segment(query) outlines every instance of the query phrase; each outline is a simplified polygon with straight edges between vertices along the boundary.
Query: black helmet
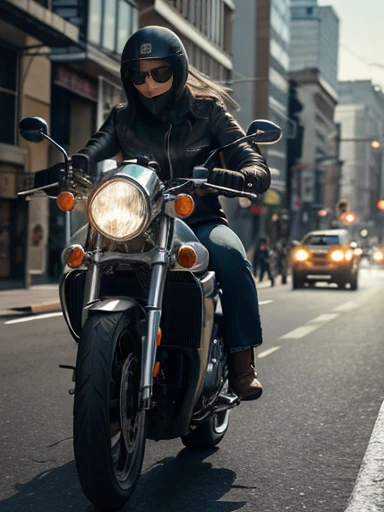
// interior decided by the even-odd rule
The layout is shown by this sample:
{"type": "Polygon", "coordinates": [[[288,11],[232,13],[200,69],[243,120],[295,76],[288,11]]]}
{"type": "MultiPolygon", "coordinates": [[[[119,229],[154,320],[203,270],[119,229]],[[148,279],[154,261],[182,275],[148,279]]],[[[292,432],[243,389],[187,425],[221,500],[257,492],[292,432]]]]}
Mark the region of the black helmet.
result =
{"type": "Polygon", "coordinates": [[[182,42],[176,34],[167,28],[159,26],[147,26],[136,31],[128,40],[122,53],[121,62],[121,80],[129,103],[134,98],[135,90],[129,76],[130,69],[137,67],[139,60],[157,59],[166,60],[172,66],[174,79],[172,87],[173,93],[173,103],[177,101],[183,93],[188,74],[188,58],[182,42]]]}

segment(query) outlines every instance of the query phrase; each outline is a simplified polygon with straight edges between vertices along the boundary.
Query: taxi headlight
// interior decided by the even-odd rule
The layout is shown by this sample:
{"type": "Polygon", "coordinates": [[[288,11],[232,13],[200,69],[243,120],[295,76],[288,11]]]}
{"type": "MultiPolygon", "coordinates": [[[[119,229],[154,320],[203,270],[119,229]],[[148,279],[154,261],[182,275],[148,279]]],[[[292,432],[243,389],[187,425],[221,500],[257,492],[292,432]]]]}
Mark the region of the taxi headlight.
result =
{"type": "Polygon", "coordinates": [[[303,249],[301,249],[297,251],[294,256],[295,260],[298,261],[302,262],[307,260],[309,257],[309,255],[307,251],[303,249]]]}
{"type": "Polygon", "coordinates": [[[384,254],[380,251],[376,251],[373,255],[373,257],[374,261],[379,262],[383,261],[384,259],[384,254]]]}
{"type": "Polygon", "coordinates": [[[150,214],[148,197],[134,182],[124,179],[113,179],[100,187],[91,198],[89,203],[88,210],[90,221],[98,232],[110,239],[116,241],[126,241],[136,237],[144,231],[148,223],[150,214]]]}
{"type": "Polygon", "coordinates": [[[340,262],[344,260],[345,256],[344,252],[340,250],[337,250],[331,253],[331,260],[335,262],[340,262]]]}

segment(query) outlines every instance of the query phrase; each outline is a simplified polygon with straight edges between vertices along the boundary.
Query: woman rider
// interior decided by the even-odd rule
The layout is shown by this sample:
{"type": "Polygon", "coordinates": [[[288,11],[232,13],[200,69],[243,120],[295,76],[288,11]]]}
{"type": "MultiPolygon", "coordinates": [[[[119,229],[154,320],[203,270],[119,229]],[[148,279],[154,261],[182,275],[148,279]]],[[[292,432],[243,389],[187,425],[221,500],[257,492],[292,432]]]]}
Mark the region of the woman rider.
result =
{"type": "MultiPolygon", "coordinates": [[[[192,176],[193,167],[203,163],[211,150],[229,143],[243,136],[244,132],[226,109],[224,101],[233,102],[225,90],[190,67],[185,49],[177,35],[167,28],[156,26],[148,26],[135,32],[126,43],[121,60],[121,78],[127,99],[127,104],[114,107],[103,126],[73,158],[74,167],[87,172],[96,163],[121,153],[124,160],[145,154],[160,164],[162,180],[192,176]]],[[[201,190],[196,192],[194,212],[186,221],[209,252],[211,266],[216,273],[222,289],[222,304],[226,347],[228,352],[230,386],[239,397],[249,400],[260,398],[263,388],[256,378],[254,348],[262,343],[262,336],[256,287],[243,245],[235,233],[230,229],[216,193],[201,190]]],[[[226,166],[230,170],[215,168],[210,170],[208,181],[213,184],[260,194],[266,191],[270,184],[270,172],[264,158],[259,153],[256,147],[243,142],[224,151],[226,166]]]]}

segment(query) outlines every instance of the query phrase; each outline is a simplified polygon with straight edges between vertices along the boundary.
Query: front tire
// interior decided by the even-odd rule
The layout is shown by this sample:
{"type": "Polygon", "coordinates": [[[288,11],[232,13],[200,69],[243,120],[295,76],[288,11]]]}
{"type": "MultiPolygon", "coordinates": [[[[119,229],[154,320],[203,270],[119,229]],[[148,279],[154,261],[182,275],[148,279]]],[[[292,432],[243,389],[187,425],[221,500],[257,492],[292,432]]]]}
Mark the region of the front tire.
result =
{"type": "Polygon", "coordinates": [[[189,449],[194,451],[210,449],[214,447],[220,443],[226,434],[229,427],[229,423],[230,409],[211,416],[206,420],[197,426],[192,432],[181,438],[184,445],[189,449]]]}
{"type": "Polygon", "coordinates": [[[74,448],[77,471],[84,494],[95,507],[104,510],[115,510],[120,508],[128,501],[134,490],[141,472],[145,446],[145,412],[139,410],[138,402],[140,379],[141,356],[140,339],[134,328],[139,315],[136,307],[123,312],[115,313],[91,313],[85,324],[77,355],[74,412],[74,448]]]}
{"type": "Polygon", "coordinates": [[[350,281],[351,290],[356,291],[358,288],[358,276],[357,272],[353,274],[352,275],[350,281]]]}
{"type": "Polygon", "coordinates": [[[300,279],[297,275],[293,274],[292,277],[292,289],[295,290],[299,289],[304,287],[304,282],[305,282],[301,277],[300,279]]]}

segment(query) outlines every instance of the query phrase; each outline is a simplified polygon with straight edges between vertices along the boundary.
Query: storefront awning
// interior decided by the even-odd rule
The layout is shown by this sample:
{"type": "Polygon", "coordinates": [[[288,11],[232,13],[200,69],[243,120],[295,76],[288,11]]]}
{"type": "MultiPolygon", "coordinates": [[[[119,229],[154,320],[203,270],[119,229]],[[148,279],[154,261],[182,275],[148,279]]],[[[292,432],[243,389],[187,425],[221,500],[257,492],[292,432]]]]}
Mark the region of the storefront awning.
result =
{"type": "Polygon", "coordinates": [[[0,0],[0,19],[42,42],[45,46],[56,47],[72,45],[80,45],[79,38],[79,29],[74,25],[66,21],[62,18],[43,6],[39,3],[33,0],[0,0]]]}

